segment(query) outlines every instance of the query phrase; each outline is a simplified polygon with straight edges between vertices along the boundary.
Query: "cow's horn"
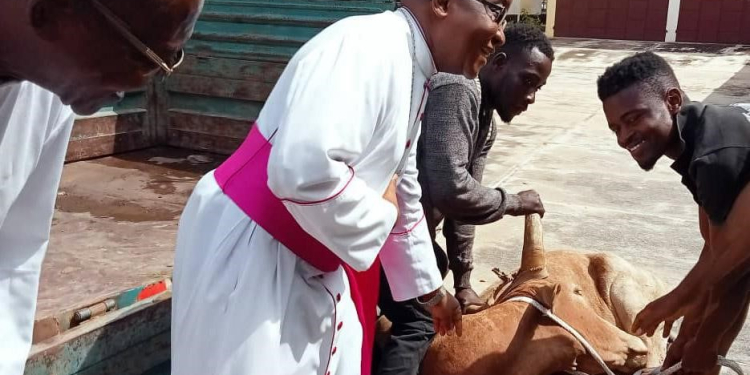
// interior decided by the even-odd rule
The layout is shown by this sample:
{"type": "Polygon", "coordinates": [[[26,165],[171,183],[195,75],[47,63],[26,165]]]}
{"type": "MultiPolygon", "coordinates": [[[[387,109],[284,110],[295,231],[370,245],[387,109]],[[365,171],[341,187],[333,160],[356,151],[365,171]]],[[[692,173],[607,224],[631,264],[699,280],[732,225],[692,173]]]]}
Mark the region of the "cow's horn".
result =
{"type": "Polygon", "coordinates": [[[543,241],[543,232],[540,215],[535,214],[525,216],[525,227],[524,240],[521,264],[519,272],[532,272],[540,274],[540,276],[546,276],[546,263],[544,246],[543,241]]]}

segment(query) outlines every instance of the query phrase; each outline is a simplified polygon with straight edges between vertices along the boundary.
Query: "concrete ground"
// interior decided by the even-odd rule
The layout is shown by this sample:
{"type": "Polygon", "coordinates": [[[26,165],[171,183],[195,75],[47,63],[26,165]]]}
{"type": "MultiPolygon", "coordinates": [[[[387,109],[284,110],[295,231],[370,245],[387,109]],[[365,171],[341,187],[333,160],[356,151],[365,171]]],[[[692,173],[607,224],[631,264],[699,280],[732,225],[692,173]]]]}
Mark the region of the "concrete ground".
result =
{"type": "Polygon", "coordinates": [[[72,163],[65,166],[57,198],[49,248],[43,267],[37,310],[37,319],[47,318],[63,311],[88,305],[129,289],[163,279],[171,275],[178,218],[191,191],[201,176],[218,165],[224,157],[213,155],[195,155],[192,151],[166,148],[155,148],[92,160],[72,163]]]}
{"type": "MultiPolygon", "coordinates": [[[[697,224],[697,207],[665,160],[651,173],[641,172],[625,151],[619,149],[604,120],[596,94],[595,81],[607,66],[637,50],[656,49],[673,63],[679,79],[693,99],[715,103],[750,102],[750,49],[719,46],[698,46],[576,40],[555,40],[558,57],[548,84],[539,94],[535,105],[511,125],[502,126],[486,169],[485,183],[501,185],[513,192],[533,188],[540,193],[548,211],[544,220],[545,240],[548,248],[614,252],[636,264],[656,272],[672,285],[676,284],[696,260],[702,245],[697,224]]],[[[49,251],[44,266],[37,317],[44,317],[64,309],[170,275],[177,220],[186,199],[200,175],[214,167],[221,158],[203,159],[188,151],[161,148],[66,165],[61,185],[49,251]]],[[[479,228],[475,250],[476,266],[473,283],[481,290],[496,279],[491,270],[494,266],[507,271],[517,269],[521,247],[522,219],[508,217],[497,223],[479,228]]],[[[748,325],[729,356],[750,365],[750,329],[748,325]]]]}
{"type": "MultiPolygon", "coordinates": [[[[700,46],[576,40],[554,40],[557,58],[548,84],[538,93],[536,104],[510,124],[500,127],[497,141],[488,161],[484,179],[486,184],[504,187],[512,192],[534,188],[540,193],[547,212],[543,221],[546,249],[566,249],[613,252],[633,263],[659,274],[672,286],[676,285],[696,261],[703,244],[698,230],[697,207],[678,175],[669,168],[670,160],[662,160],[654,170],[648,173],[639,169],[628,153],[617,146],[615,138],[608,128],[596,92],[596,80],[606,67],[635,52],[649,49],[657,51],[672,64],[683,87],[693,100],[705,100],[711,103],[726,104],[750,101],[750,49],[724,46],[700,46]]],[[[475,287],[481,290],[497,279],[491,271],[494,266],[510,272],[519,266],[523,227],[523,219],[507,217],[497,223],[478,228],[475,249],[476,269],[472,277],[475,287]]],[[[748,323],[729,355],[750,370],[750,323],[748,323]]]]}

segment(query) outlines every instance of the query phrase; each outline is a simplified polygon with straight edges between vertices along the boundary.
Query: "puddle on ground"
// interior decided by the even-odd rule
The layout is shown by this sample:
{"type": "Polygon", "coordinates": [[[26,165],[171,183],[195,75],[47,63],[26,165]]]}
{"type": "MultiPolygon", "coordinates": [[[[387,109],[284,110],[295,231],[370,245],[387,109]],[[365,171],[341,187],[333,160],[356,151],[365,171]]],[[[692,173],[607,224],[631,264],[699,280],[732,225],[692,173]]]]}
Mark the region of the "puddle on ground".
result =
{"type": "Polygon", "coordinates": [[[90,197],[80,196],[63,193],[58,195],[55,208],[60,211],[72,213],[90,213],[93,217],[102,218],[110,218],[120,222],[135,222],[162,221],[176,221],[182,210],[166,205],[162,206],[144,207],[130,201],[106,198],[100,199],[93,199],[90,197]]]}

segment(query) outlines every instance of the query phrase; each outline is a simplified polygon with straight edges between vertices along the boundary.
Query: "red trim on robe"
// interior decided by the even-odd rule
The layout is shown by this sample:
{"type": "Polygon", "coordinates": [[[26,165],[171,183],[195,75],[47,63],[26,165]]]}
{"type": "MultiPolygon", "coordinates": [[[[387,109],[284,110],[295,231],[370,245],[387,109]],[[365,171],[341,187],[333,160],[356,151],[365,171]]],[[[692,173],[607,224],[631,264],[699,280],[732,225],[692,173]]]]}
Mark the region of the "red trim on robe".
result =
{"type": "MultiPolygon", "coordinates": [[[[362,375],[370,375],[374,342],[377,303],[379,295],[380,263],[377,258],[371,268],[364,272],[357,272],[342,261],[332,252],[302,229],[286,208],[280,199],[271,192],[267,185],[267,168],[272,146],[259,131],[257,126],[253,126],[250,133],[238,150],[214,172],[217,183],[228,197],[254,221],[298,257],[324,272],[332,272],[342,265],[349,279],[351,297],[355,305],[360,323],[363,329],[362,354],[362,375]]],[[[338,328],[334,324],[334,335],[338,328]]]]}

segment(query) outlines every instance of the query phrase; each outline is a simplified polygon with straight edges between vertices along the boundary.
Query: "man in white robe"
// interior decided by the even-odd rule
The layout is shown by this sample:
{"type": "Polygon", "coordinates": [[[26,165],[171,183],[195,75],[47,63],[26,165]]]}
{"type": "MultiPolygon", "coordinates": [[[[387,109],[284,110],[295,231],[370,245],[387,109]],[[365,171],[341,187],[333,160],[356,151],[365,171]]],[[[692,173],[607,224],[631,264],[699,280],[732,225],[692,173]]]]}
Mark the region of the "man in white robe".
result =
{"type": "Polygon", "coordinates": [[[474,78],[496,45],[503,41],[498,1],[466,0],[406,0],[398,11],[343,19],[321,32],[296,53],[275,86],[243,146],[219,168],[200,179],[181,217],[175,258],[172,333],[172,373],[176,375],[369,374],[379,270],[381,262],[396,300],[418,299],[431,312],[438,332],[460,331],[460,310],[455,299],[444,291],[421,205],[415,158],[421,118],[430,77],[441,70],[474,78]]]}
{"type": "Polygon", "coordinates": [[[0,339],[0,374],[21,374],[29,351],[40,271],[48,241],[55,200],[68,141],[74,118],[72,111],[50,92],[28,82],[8,82],[0,86],[0,339]]]}
{"type": "MultiPolygon", "coordinates": [[[[56,0],[0,0],[0,375],[19,375],[23,373],[31,342],[41,267],[47,248],[56,195],[74,117],[70,106],[79,113],[91,113],[118,96],[115,92],[141,87],[160,66],[144,56],[139,48],[128,43],[104,12],[110,12],[130,26],[130,31],[149,41],[150,48],[163,56],[173,56],[189,36],[202,4],[202,0],[131,0],[124,2],[109,0],[64,1],[56,0]],[[157,3],[164,6],[144,16],[142,9],[157,3]]],[[[168,58],[164,65],[171,70],[176,62],[168,58]]]]}

